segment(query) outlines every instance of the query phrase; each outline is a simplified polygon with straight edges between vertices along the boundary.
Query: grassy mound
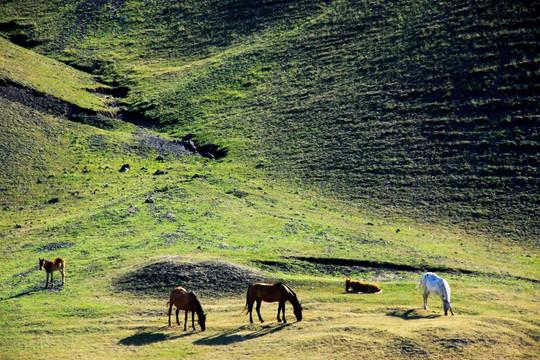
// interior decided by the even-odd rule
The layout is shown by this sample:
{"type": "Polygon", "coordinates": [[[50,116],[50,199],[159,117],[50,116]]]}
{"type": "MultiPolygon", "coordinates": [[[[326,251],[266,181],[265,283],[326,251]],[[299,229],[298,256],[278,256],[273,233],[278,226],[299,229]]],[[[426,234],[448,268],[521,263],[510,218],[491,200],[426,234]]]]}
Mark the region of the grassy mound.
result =
{"type": "Polygon", "coordinates": [[[117,289],[134,293],[155,294],[167,294],[174,288],[180,286],[190,291],[207,296],[218,297],[234,294],[243,294],[251,283],[264,281],[265,277],[262,273],[231,263],[223,261],[184,262],[166,260],[150,264],[126,274],[116,281],[114,285],[117,289]]]}

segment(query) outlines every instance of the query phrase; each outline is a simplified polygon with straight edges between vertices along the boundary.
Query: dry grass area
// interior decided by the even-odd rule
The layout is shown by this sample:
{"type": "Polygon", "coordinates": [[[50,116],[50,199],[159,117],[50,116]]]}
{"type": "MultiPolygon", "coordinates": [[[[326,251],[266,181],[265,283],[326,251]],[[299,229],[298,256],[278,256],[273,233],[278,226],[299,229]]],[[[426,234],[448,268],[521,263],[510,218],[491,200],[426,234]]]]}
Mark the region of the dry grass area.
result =
{"type": "Polygon", "coordinates": [[[539,313],[535,300],[538,289],[517,289],[501,284],[486,288],[460,284],[458,278],[453,278],[455,316],[443,316],[441,302],[433,297],[429,300],[430,310],[423,310],[421,291],[411,282],[381,284],[386,290],[381,294],[347,294],[337,280],[329,280],[325,283],[307,281],[295,288],[304,308],[304,321],[295,322],[290,303],[286,306],[289,323],[283,325],[275,320],[277,304],[263,303],[261,311],[265,323],[251,324],[243,311],[244,303],[243,297],[237,295],[230,298],[201,298],[207,317],[207,328],[206,332],[194,331],[183,331],[183,326],[167,327],[166,298],[96,295],[95,300],[105,305],[101,311],[85,313],[83,304],[64,304],[63,291],[37,295],[51,297],[44,307],[59,307],[76,312],[78,316],[65,317],[56,315],[52,322],[54,329],[43,326],[46,322],[42,314],[33,313],[17,331],[20,335],[19,340],[28,344],[23,352],[0,352],[0,358],[43,358],[43,354],[53,352],[65,359],[81,358],[105,359],[118,358],[126,359],[175,358],[206,359],[210,358],[229,359],[247,358],[258,359],[377,359],[385,358],[444,359],[451,357],[467,359],[535,359],[539,354],[539,313]]]}

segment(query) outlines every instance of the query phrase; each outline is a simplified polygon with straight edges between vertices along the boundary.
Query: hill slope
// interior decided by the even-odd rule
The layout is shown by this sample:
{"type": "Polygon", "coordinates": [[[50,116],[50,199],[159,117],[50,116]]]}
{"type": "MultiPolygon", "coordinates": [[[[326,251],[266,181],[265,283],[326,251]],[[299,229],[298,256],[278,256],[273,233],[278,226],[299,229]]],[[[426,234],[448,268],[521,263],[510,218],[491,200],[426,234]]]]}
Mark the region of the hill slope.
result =
{"type": "Polygon", "coordinates": [[[534,219],[538,197],[538,76],[535,46],[538,37],[534,7],[461,2],[444,3],[418,2],[395,5],[378,2],[334,2],[329,4],[272,2],[253,8],[231,1],[200,2],[169,6],[156,1],[144,4],[114,2],[107,6],[80,1],[59,10],[40,5],[49,18],[17,20],[27,4],[3,8],[14,13],[5,22],[14,26],[10,37],[40,40],[37,49],[134,88],[125,103],[170,127],[181,126],[177,133],[194,132],[203,140],[207,138],[255,156],[271,170],[298,176],[350,199],[375,206],[391,206],[407,214],[441,214],[456,222],[471,221],[497,225],[513,236],[537,234],[538,226],[534,219]]]}
{"type": "MultiPolygon", "coordinates": [[[[537,195],[534,134],[537,129],[534,116],[535,98],[521,91],[513,98],[524,112],[519,118],[517,108],[500,109],[476,122],[465,104],[482,96],[482,91],[441,98],[437,93],[425,99],[423,89],[449,84],[418,80],[426,70],[415,68],[425,58],[447,61],[429,46],[450,38],[440,29],[442,12],[484,19],[499,11],[512,26],[493,29],[523,29],[508,36],[530,38],[526,20],[531,9],[484,8],[482,4],[402,3],[398,6],[380,2],[261,1],[253,8],[240,1],[39,1],[19,0],[0,3],[0,30],[11,42],[0,38],[0,302],[0,358],[42,359],[52,353],[63,358],[127,359],[226,358],[427,358],[535,358],[539,352],[538,243],[527,235],[537,233],[534,199],[537,195]],[[296,291],[304,309],[304,320],[295,322],[287,303],[287,324],[275,322],[275,305],[262,305],[263,324],[250,324],[243,312],[246,286],[257,281],[285,281],[296,291]],[[207,331],[182,331],[182,327],[167,327],[167,294],[176,285],[195,291],[207,314],[207,331]],[[450,281],[455,316],[442,316],[440,301],[431,295],[428,310],[422,308],[422,289],[414,289],[423,271],[435,271],[450,281]],[[479,161],[472,151],[477,137],[487,138],[484,147],[493,149],[493,171],[506,163],[507,175],[477,173],[461,163],[479,161]],[[43,289],[45,274],[38,268],[38,258],[52,259],[61,255],[67,260],[66,284],[52,289],[43,289]],[[424,52],[413,40],[402,43],[418,61],[393,53],[399,38],[422,32],[430,17],[436,21],[424,52]],[[357,294],[344,292],[344,277],[379,283],[383,294],[357,294]],[[509,189],[505,212],[519,194],[523,202],[509,219],[499,219],[487,200],[498,201],[504,189],[509,189]],[[494,229],[502,228],[521,243],[487,231],[485,224],[475,224],[476,232],[464,231],[463,221],[494,218],[494,229]],[[503,150],[502,141],[519,133],[529,148],[503,150]],[[435,111],[444,102],[465,107],[447,117],[435,111]],[[462,170],[447,176],[436,165],[455,159],[451,165],[462,170]],[[521,180],[513,171],[518,157],[529,164],[521,180]],[[200,152],[221,156],[217,161],[198,155],[187,138],[195,140],[200,152]],[[431,225],[408,217],[431,216],[431,225]],[[121,119],[152,126],[160,134],[121,119]],[[529,188],[510,186],[522,180],[529,188]],[[499,112],[509,115],[499,125],[499,112]],[[448,183],[455,187],[433,188],[448,183]]],[[[523,73],[522,63],[535,62],[526,55],[511,80],[529,82],[537,72],[523,73]]],[[[459,70],[462,53],[445,65],[455,77],[459,70]]],[[[529,44],[519,48],[530,55],[529,44]]]]}
{"type": "Polygon", "coordinates": [[[265,1],[250,7],[238,1],[191,1],[170,5],[164,2],[111,2],[77,1],[58,7],[50,1],[44,4],[26,0],[0,6],[6,36],[44,53],[100,75],[100,79],[132,88],[123,105],[142,112],[174,134],[194,133],[201,144],[211,142],[229,148],[231,156],[285,177],[300,177],[326,192],[355,202],[360,206],[395,211],[418,218],[442,220],[492,230],[516,238],[538,238],[539,173],[538,62],[537,49],[539,26],[534,6],[519,2],[495,4],[489,1],[408,2],[362,1],[305,2],[265,1]]]}

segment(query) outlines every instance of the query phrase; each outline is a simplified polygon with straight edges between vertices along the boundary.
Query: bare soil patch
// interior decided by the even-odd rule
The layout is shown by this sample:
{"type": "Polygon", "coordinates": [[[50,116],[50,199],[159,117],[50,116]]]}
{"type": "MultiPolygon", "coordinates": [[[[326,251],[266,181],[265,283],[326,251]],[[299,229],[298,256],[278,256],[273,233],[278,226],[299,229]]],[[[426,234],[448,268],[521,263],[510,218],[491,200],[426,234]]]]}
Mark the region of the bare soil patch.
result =
{"type": "Polygon", "coordinates": [[[54,243],[50,243],[39,248],[38,250],[41,251],[51,251],[69,247],[73,247],[75,244],[71,242],[56,242],[54,243]]]}

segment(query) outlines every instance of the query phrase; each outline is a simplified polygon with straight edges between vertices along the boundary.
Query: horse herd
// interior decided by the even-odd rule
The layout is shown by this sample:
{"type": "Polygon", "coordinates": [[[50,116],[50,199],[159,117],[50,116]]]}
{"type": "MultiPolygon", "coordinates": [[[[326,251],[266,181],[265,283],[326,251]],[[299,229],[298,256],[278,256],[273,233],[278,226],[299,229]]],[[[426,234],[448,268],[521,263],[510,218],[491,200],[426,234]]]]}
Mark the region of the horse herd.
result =
{"type": "MultiPolygon", "coordinates": [[[[260,322],[264,322],[260,313],[261,302],[278,302],[277,321],[286,323],[285,312],[285,304],[288,300],[293,305],[293,312],[297,320],[301,322],[303,309],[297,296],[291,288],[283,282],[274,284],[258,283],[250,285],[247,290],[245,310],[250,316],[250,323],[253,323],[252,312],[255,302],[258,317],[260,322]]],[[[189,292],[180,286],[171,291],[168,303],[169,326],[171,326],[171,317],[173,304],[176,308],[176,322],[180,326],[179,315],[180,310],[185,310],[184,331],[186,330],[189,311],[192,315],[192,327],[195,331],[194,314],[197,313],[198,321],[201,331],[205,331],[206,316],[199,301],[193,292],[189,292]]],[[[416,288],[423,286],[424,309],[427,309],[427,298],[431,292],[442,298],[444,312],[447,316],[449,309],[453,316],[450,299],[450,288],[447,281],[433,273],[429,272],[423,274],[416,288]]],[[[40,270],[45,269],[47,278],[45,288],[49,285],[49,275],[51,280],[51,287],[54,288],[53,277],[53,272],[59,270],[62,276],[62,285],[65,285],[65,262],[63,258],[56,258],[53,262],[39,258],[40,270]]],[[[370,283],[365,283],[347,278],[345,290],[354,292],[367,293],[381,293],[382,289],[378,285],[370,283]]]]}

